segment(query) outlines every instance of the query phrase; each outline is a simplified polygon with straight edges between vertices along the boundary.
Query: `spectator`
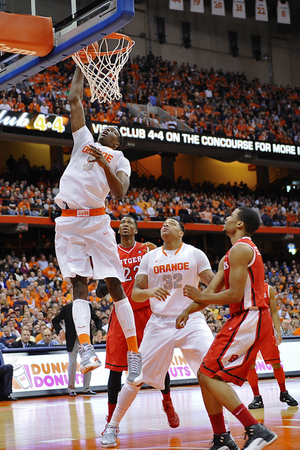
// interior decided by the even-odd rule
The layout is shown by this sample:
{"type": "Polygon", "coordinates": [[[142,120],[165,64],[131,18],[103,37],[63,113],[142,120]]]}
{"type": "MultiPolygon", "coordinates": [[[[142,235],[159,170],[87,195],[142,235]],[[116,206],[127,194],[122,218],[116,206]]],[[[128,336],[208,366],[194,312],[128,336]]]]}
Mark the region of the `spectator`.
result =
{"type": "Polygon", "coordinates": [[[16,334],[12,333],[11,328],[7,325],[3,327],[3,335],[0,339],[0,343],[2,343],[5,347],[9,348],[13,345],[12,344],[17,338],[16,334]]]}
{"type": "Polygon", "coordinates": [[[138,201],[139,200],[135,199],[133,205],[133,207],[135,211],[137,218],[138,221],[142,220],[144,217],[143,211],[141,207],[138,203],[138,201]]]}
{"type": "Polygon", "coordinates": [[[290,320],[288,319],[284,319],[281,324],[281,329],[282,337],[288,337],[293,335],[293,331],[290,320]]]}
{"type": "Polygon", "coordinates": [[[205,210],[202,212],[200,212],[200,216],[202,220],[202,223],[212,224],[212,211],[211,213],[210,209],[208,205],[205,210]]]}
{"type": "Polygon", "coordinates": [[[60,345],[57,341],[52,338],[52,333],[49,328],[46,327],[43,331],[42,334],[42,340],[41,340],[36,344],[39,346],[53,347],[54,346],[60,345]]]}
{"type": "Polygon", "coordinates": [[[28,307],[28,303],[25,299],[25,297],[23,293],[20,293],[17,300],[13,303],[13,309],[16,310],[18,306],[20,311],[21,308],[21,312],[23,315],[24,311],[24,305],[27,305],[28,307]]]}
{"type": "Polygon", "coordinates": [[[31,347],[37,345],[30,339],[31,337],[30,332],[27,327],[24,326],[22,329],[20,339],[15,340],[12,344],[12,348],[26,348],[31,347]]]}
{"type": "Polygon", "coordinates": [[[273,220],[271,216],[270,218],[270,216],[267,209],[266,208],[261,216],[261,220],[263,224],[263,225],[268,227],[273,226],[273,220]]]}

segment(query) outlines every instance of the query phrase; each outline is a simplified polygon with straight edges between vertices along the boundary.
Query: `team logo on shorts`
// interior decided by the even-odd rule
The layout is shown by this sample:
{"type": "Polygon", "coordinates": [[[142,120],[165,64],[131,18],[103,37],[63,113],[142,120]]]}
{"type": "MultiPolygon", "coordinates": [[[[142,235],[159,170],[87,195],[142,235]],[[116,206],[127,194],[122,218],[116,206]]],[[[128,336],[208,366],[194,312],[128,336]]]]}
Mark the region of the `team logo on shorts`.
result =
{"type": "Polygon", "coordinates": [[[228,361],[231,363],[235,361],[239,358],[239,355],[232,355],[228,361]]]}

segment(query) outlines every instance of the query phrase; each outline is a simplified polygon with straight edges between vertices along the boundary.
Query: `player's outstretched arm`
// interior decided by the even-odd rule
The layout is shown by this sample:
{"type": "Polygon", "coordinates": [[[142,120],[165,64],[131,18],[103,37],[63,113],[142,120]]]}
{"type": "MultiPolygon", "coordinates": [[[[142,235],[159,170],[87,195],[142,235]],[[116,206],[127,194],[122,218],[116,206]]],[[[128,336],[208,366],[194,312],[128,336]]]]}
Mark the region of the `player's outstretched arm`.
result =
{"type": "Polygon", "coordinates": [[[152,297],[153,297],[161,301],[165,301],[170,292],[165,289],[159,287],[155,288],[147,289],[148,281],[148,276],[145,274],[140,274],[136,277],[132,293],[132,300],[136,302],[143,302],[152,297]]]}
{"type": "MultiPolygon", "coordinates": [[[[199,276],[202,282],[208,286],[202,293],[199,289],[194,286],[190,285],[185,285],[183,289],[183,294],[191,299],[197,303],[202,303],[202,294],[206,292],[206,294],[219,292],[223,289],[224,285],[224,278],[223,263],[224,259],[223,257],[219,264],[219,269],[217,274],[215,276],[211,270],[206,270],[200,273],[199,276]]],[[[204,304],[200,309],[202,309],[211,302],[204,304]]]]}
{"type": "Polygon", "coordinates": [[[84,76],[80,69],[76,67],[71,86],[69,97],[71,108],[71,128],[73,133],[85,126],[85,120],[84,111],[82,103],[83,95],[83,84],[84,76]]]}
{"type": "Polygon", "coordinates": [[[249,247],[240,243],[232,248],[229,257],[230,269],[229,284],[229,288],[220,292],[220,286],[224,285],[224,272],[222,260],[219,265],[219,269],[217,274],[207,289],[201,292],[200,291],[196,293],[194,289],[190,285],[186,285],[183,290],[184,295],[190,298],[196,302],[202,302],[207,305],[211,304],[224,305],[238,303],[242,300],[248,272],[248,265],[251,261],[253,257],[253,250],[249,247]]]}

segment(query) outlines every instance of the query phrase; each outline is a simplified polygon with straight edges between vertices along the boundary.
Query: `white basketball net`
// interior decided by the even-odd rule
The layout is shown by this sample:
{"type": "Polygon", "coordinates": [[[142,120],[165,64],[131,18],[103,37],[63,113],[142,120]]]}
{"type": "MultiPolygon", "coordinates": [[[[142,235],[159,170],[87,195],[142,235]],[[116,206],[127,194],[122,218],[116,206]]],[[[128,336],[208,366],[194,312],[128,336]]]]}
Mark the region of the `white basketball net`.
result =
{"type": "Polygon", "coordinates": [[[94,47],[95,52],[89,53],[88,47],[72,55],[72,58],[79,67],[88,81],[91,92],[91,103],[97,99],[100,103],[106,102],[110,103],[114,100],[119,100],[122,96],[120,92],[118,82],[119,78],[119,74],[129,57],[129,54],[135,42],[126,36],[118,33],[114,33],[99,41],[99,49],[94,47]],[[83,64],[82,60],[83,54],[88,62],[83,64]]]}

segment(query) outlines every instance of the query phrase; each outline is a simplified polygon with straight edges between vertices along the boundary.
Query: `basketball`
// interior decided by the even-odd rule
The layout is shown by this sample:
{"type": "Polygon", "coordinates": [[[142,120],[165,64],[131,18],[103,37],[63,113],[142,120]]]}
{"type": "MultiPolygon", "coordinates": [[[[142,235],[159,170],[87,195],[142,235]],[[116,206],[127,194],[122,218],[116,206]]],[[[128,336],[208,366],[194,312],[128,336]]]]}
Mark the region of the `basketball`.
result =
{"type": "Polygon", "coordinates": [[[91,44],[87,47],[77,52],[78,57],[79,57],[83,64],[88,64],[90,60],[92,59],[93,61],[97,56],[97,52],[99,49],[99,45],[97,41],[92,44],[91,44]],[[89,54],[89,56],[91,59],[89,59],[88,56],[89,54]]]}

